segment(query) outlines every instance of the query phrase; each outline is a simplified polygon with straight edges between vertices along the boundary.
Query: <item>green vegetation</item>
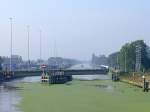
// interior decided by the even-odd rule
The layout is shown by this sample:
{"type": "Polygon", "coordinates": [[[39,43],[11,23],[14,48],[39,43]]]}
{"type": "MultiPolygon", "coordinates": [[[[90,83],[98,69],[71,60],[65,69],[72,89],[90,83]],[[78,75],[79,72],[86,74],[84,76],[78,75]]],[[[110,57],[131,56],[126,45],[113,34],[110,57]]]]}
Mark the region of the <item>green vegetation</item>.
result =
{"type": "Polygon", "coordinates": [[[110,67],[116,68],[118,63],[117,61],[118,61],[119,52],[115,52],[115,53],[110,54],[108,58],[108,62],[110,67]]]}
{"type": "Polygon", "coordinates": [[[128,43],[123,46],[122,47],[120,51],[112,54],[110,56],[109,54],[108,61],[110,66],[114,68],[120,69],[121,71],[132,72],[137,71],[137,65],[136,67],[137,62],[136,61],[137,55],[139,56],[140,55],[138,63],[140,63],[140,70],[141,72],[144,68],[144,70],[148,70],[150,67],[150,63],[149,52],[147,52],[148,47],[144,42],[143,40],[138,40],[130,43],[128,43]],[[140,53],[138,55],[137,52],[137,47],[140,47],[141,49],[140,53]]]}
{"type": "Polygon", "coordinates": [[[38,83],[24,84],[22,84],[23,90],[21,91],[21,95],[23,98],[21,104],[22,105],[19,105],[20,109],[24,112],[149,112],[150,108],[149,103],[150,105],[150,94],[148,93],[143,93],[141,89],[139,88],[133,87],[129,85],[120,82],[114,83],[108,80],[104,81],[75,81],[71,82],[71,85],[51,85],[51,86],[38,83]]]}

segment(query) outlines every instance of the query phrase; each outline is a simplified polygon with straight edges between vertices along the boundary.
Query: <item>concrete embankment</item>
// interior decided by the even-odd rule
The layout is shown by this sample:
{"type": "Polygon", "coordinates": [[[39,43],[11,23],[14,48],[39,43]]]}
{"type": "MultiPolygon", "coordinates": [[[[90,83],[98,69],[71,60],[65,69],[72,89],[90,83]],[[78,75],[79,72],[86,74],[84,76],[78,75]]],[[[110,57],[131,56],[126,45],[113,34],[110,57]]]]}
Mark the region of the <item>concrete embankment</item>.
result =
{"type": "Polygon", "coordinates": [[[139,83],[132,81],[124,79],[120,79],[120,83],[121,82],[133,85],[133,86],[137,86],[138,87],[143,88],[143,84],[141,83],[139,83]]]}
{"type": "Polygon", "coordinates": [[[12,73],[6,72],[0,72],[0,83],[5,82],[3,81],[8,81],[18,78],[28,77],[33,76],[39,76],[43,73],[40,71],[33,72],[29,71],[16,71],[14,72],[10,72],[12,73]]]}

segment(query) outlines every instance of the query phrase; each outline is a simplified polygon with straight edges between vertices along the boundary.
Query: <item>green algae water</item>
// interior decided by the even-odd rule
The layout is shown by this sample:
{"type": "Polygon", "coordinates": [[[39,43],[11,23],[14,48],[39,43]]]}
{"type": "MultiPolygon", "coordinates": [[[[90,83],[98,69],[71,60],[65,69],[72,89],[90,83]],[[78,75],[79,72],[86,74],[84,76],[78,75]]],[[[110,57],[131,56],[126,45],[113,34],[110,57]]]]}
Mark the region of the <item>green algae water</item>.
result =
{"type": "Polygon", "coordinates": [[[19,106],[22,111],[25,112],[149,112],[150,110],[150,93],[144,93],[141,88],[139,88],[126,84],[119,82],[113,82],[110,80],[106,80],[84,81],[78,81],[76,80],[69,83],[61,85],[51,85],[36,83],[31,83],[29,84],[27,83],[19,85],[24,88],[21,92],[22,100],[19,106]]]}

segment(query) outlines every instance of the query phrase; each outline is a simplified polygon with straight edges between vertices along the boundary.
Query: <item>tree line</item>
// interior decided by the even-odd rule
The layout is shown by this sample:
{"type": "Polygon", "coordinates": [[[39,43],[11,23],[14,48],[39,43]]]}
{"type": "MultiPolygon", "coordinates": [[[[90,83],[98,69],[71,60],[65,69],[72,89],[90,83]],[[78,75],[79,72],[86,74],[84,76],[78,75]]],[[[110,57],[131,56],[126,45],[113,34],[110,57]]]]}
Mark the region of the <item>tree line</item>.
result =
{"type": "Polygon", "coordinates": [[[146,43],[142,40],[138,40],[130,43],[127,43],[121,47],[120,51],[113,53],[108,56],[108,62],[109,66],[122,71],[129,72],[142,71],[149,70],[150,68],[150,54],[148,45],[146,45],[146,43]]]}
{"type": "Polygon", "coordinates": [[[103,65],[101,64],[107,65],[112,68],[117,69],[124,72],[129,72],[142,71],[149,70],[150,68],[150,50],[148,46],[143,40],[137,40],[130,43],[127,43],[121,47],[122,48],[118,51],[113,53],[106,57],[107,56],[102,56],[96,57],[94,54],[92,57],[92,64],[99,64],[103,65]]]}

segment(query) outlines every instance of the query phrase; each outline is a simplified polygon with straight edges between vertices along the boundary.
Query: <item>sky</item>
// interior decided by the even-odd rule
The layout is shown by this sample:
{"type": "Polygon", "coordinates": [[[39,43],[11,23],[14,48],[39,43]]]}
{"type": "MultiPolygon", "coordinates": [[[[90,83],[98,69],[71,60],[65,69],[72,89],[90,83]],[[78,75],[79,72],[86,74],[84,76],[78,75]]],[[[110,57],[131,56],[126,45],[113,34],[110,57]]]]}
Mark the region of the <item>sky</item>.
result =
{"type": "Polygon", "coordinates": [[[78,59],[83,60],[89,60],[94,52],[97,55],[104,54],[108,55],[119,50],[123,44],[139,39],[143,39],[150,46],[150,7],[149,8],[150,2],[149,0],[0,0],[0,56],[10,56],[10,22],[9,18],[12,17],[13,19],[13,54],[21,55],[25,61],[28,56],[27,51],[27,47],[28,43],[27,38],[27,26],[30,25],[30,59],[38,59],[40,56],[40,30],[42,30],[42,59],[47,59],[48,57],[55,56],[78,59]]]}

